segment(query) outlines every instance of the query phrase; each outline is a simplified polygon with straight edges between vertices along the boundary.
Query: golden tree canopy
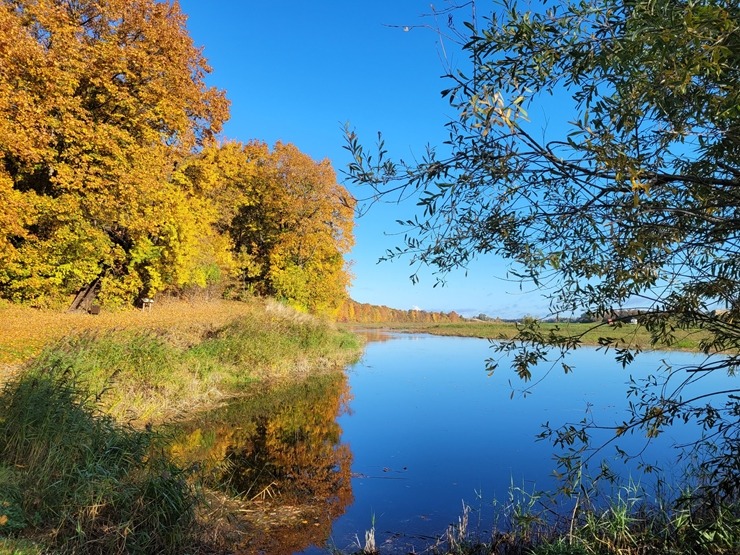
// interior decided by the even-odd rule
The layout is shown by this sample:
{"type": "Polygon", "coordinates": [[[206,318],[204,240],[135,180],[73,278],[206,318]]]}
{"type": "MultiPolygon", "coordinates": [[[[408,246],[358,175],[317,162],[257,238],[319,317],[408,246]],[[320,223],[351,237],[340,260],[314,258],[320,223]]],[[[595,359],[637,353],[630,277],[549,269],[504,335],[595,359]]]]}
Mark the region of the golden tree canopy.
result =
{"type": "Polygon", "coordinates": [[[346,296],[346,290],[351,277],[344,256],[353,246],[354,200],[338,182],[329,161],[316,162],[292,144],[277,143],[272,150],[265,144],[256,141],[245,145],[233,142],[210,148],[178,170],[176,179],[195,194],[204,196],[214,204],[216,213],[214,224],[219,231],[229,236],[232,250],[244,284],[254,293],[272,296],[311,312],[334,314],[346,296]]]}
{"type": "Polygon", "coordinates": [[[172,242],[173,232],[188,232],[172,217],[199,207],[172,204],[187,200],[170,181],[172,168],[188,154],[210,142],[228,115],[228,105],[223,92],[206,86],[204,77],[210,70],[200,50],[193,46],[178,4],[148,0],[2,0],[0,8],[0,293],[10,299],[43,301],[49,296],[69,294],[107,269],[105,286],[111,299],[129,300],[136,295],[163,288],[165,277],[155,268],[179,240],[172,242]]]}

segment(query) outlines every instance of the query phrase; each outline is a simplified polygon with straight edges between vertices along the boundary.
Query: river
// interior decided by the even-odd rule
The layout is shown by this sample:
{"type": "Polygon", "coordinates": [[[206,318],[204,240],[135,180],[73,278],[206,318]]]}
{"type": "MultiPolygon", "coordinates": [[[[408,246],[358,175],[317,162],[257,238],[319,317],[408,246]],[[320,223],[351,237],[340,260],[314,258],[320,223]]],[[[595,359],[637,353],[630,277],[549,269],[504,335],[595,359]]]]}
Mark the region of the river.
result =
{"type": "MultiPolygon", "coordinates": [[[[342,374],[291,388],[280,397],[228,407],[212,418],[210,426],[199,422],[188,428],[179,448],[189,458],[217,461],[210,466],[212,479],[261,504],[297,506],[309,498],[311,508],[295,509],[295,517],[251,528],[247,534],[264,533],[268,537],[253,552],[311,555],[327,554],[326,544],[344,550],[358,549],[367,530],[374,526],[376,542],[384,554],[423,550],[461,517],[464,504],[471,508],[469,530],[487,535],[512,496],[525,504],[536,491],[556,489],[554,449],[550,442],[534,440],[545,422],[556,425],[588,418],[611,425],[625,420],[627,382],[631,376],[645,375],[665,361],[676,366],[691,363],[697,355],[675,352],[644,353],[626,370],[596,348],[583,348],[568,357],[573,373],[565,375],[559,365],[542,367],[534,373],[533,383],[524,384],[504,364],[490,377],[485,370],[485,360],[492,355],[488,340],[409,334],[393,334],[369,343],[361,360],[342,374]]],[[[672,470],[669,481],[681,478],[672,445],[692,439],[695,430],[682,426],[669,429],[650,444],[639,434],[623,437],[620,447],[641,456],[641,460],[672,470]]],[[[599,453],[619,475],[650,490],[652,475],[644,475],[635,461],[625,467],[611,445],[599,453]]]]}

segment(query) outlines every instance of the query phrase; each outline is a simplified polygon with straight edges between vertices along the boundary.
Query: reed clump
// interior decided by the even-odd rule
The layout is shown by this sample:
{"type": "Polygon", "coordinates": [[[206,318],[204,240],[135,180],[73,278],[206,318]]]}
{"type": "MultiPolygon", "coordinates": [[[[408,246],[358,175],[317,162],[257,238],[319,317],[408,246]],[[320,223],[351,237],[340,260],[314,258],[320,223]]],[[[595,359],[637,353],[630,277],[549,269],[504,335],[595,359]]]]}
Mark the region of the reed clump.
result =
{"type": "Polygon", "coordinates": [[[622,487],[599,502],[580,499],[574,507],[564,510],[555,493],[549,495],[512,488],[507,502],[501,504],[492,531],[487,533],[469,529],[470,508],[465,505],[458,524],[450,526],[444,535],[424,551],[434,555],[737,555],[740,551],[740,505],[736,502],[711,503],[690,491],[685,491],[676,499],[651,498],[645,490],[631,484],[622,487]]]}
{"type": "Polygon", "coordinates": [[[33,372],[6,384],[0,396],[0,447],[1,535],[43,536],[45,546],[58,553],[179,553],[190,542],[195,515],[195,492],[187,480],[185,472],[170,462],[162,453],[161,439],[154,431],[147,429],[138,430],[116,422],[100,412],[66,367],[53,366],[42,372],[33,372]]]}

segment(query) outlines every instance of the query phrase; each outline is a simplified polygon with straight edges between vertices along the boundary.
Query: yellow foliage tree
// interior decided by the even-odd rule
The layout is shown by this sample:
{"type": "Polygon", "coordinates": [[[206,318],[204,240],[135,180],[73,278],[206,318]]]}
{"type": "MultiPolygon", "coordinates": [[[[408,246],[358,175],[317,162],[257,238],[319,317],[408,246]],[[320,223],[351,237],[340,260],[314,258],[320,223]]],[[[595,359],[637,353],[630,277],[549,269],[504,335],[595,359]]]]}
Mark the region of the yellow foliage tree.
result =
{"type": "Polygon", "coordinates": [[[184,188],[212,203],[216,211],[212,224],[216,230],[229,238],[233,255],[243,283],[252,292],[281,299],[300,309],[322,314],[333,315],[344,300],[351,277],[344,256],[353,245],[354,200],[338,182],[329,161],[316,162],[293,145],[277,143],[272,150],[264,143],[254,142],[245,145],[234,142],[208,148],[178,169],[174,178],[184,188]]]}
{"type": "Polygon", "coordinates": [[[204,77],[210,68],[189,37],[178,4],[151,0],[4,0],[0,2],[0,230],[0,296],[40,304],[68,295],[104,272],[102,298],[109,303],[126,302],[164,289],[208,282],[208,276],[229,267],[222,255],[223,246],[211,231],[212,210],[199,196],[182,189],[172,177],[173,167],[194,150],[208,143],[227,117],[228,107],[223,92],[205,86],[204,77]]]}
{"type": "Polygon", "coordinates": [[[259,160],[253,190],[257,202],[241,209],[232,223],[231,232],[240,260],[245,261],[243,279],[259,292],[283,299],[299,308],[330,315],[335,314],[344,298],[351,278],[344,256],[353,246],[354,200],[338,182],[329,161],[316,162],[290,144],[277,143],[270,152],[264,144],[252,143],[245,148],[245,152],[251,159],[259,160]]]}

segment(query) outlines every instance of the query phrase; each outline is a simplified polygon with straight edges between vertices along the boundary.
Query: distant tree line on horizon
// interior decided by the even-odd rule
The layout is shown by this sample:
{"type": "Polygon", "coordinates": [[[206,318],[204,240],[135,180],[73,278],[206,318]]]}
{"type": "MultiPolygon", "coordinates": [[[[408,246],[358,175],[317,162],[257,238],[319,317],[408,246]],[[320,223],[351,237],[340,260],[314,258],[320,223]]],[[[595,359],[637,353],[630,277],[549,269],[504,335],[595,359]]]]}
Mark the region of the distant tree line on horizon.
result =
{"type": "Polygon", "coordinates": [[[65,304],[77,292],[94,285],[101,305],[129,305],[164,292],[176,295],[205,288],[271,295],[304,310],[334,315],[345,295],[350,276],[343,257],[353,243],[354,200],[338,182],[328,161],[315,162],[291,144],[276,144],[272,150],[258,140],[247,144],[217,141],[230,109],[224,91],[207,86],[205,77],[211,69],[186,31],[186,18],[176,2],[109,0],[22,0],[0,3],[0,298],[39,307],[65,304]]]}
{"type": "Polygon", "coordinates": [[[346,299],[341,306],[336,317],[339,322],[348,323],[450,323],[460,322],[466,320],[454,311],[446,313],[413,309],[408,310],[396,309],[381,305],[375,305],[367,303],[360,303],[351,299],[346,299]]]}

